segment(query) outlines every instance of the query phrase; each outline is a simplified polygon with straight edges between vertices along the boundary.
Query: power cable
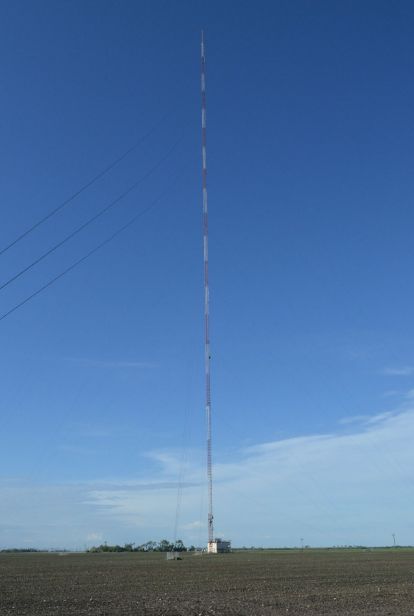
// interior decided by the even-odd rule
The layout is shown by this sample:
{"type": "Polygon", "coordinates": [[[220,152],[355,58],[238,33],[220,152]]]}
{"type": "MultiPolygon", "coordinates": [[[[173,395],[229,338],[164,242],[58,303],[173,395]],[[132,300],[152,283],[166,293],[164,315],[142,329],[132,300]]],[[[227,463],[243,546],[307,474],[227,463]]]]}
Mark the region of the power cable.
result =
{"type": "Polygon", "coordinates": [[[10,278],[0,286],[0,291],[2,290],[36,265],[75,236],[92,223],[98,219],[109,210],[121,201],[139,185],[156,171],[162,164],[172,153],[184,137],[180,137],[168,151],[166,155],[159,160],[150,170],[135,182],[115,199],[89,219],[52,247],[31,263],[10,278]]]}
{"type": "Polygon", "coordinates": [[[37,228],[73,201],[78,196],[110,171],[122,161],[131,153],[137,149],[147,138],[151,136],[166,118],[168,114],[161,118],[158,122],[137,141],[120,156],[112,162],[100,172],[59,205],[53,209],[47,214],[18,236],[0,251],[0,256],[11,248],[37,228]]]}
{"type": "MultiPolygon", "coordinates": [[[[17,310],[23,306],[35,297],[40,294],[82,263],[99,250],[109,243],[133,224],[143,215],[155,207],[162,198],[166,191],[164,191],[160,196],[150,203],[148,207],[141,211],[121,227],[95,247],[56,276],[5,313],[0,316],[0,321],[5,319],[17,310]]],[[[169,186],[168,193],[170,190],[169,186]]]]}
{"type": "Polygon", "coordinates": [[[184,413],[184,424],[182,438],[182,446],[181,457],[179,465],[177,488],[177,496],[175,516],[173,542],[175,546],[178,539],[178,532],[181,512],[182,504],[184,481],[184,475],[187,462],[187,443],[189,439],[189,420],[187,404],[184,413]]]}

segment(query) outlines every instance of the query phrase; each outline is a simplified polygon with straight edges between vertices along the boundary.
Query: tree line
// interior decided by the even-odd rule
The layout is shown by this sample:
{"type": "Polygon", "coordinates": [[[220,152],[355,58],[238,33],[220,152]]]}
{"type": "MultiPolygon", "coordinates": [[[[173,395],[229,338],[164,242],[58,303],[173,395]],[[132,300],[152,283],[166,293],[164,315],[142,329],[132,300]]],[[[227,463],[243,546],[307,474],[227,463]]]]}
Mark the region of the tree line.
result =
{"type": "Polygon", "coordinates": [[[174,542],[170,542],[165,539],[158,542],[152,540],[140,545],[136,545],[135,543],[127,543],[122,546],[120,545],[108,545],[106,542],[98,546],[93,546],[86,551],[93,553],[102,552],[179,552],[194,551],[197,549],[192,545],[187,548],[181,539],[174,542]]]}

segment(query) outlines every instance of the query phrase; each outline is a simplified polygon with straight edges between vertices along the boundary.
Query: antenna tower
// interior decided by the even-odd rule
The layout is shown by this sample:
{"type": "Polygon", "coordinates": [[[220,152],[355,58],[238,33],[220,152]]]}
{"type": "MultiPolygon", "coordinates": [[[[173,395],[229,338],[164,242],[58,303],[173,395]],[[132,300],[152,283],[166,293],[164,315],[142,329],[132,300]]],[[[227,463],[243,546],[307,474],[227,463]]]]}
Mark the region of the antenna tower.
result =
{"type": "Polygon", "coordinates": [[[208,210],[207,187],[206,139],[206,93],[204,33],[202,30],[201,35],[201,113],[202,135],[202,186],[203,208],[203,229],[204,251],[204,314],[205,336],[204,340],[205,360],[205,403],[207,426],[207,469],[208,491],[208,544],[209,552],[214,539],[213,516],[212,481],[212,448],[211,437],[212,433],[211,418],[211,392],[210,369],[211,358],[210,349],[209,320],[209,278],[208,255],[208,210]]]}

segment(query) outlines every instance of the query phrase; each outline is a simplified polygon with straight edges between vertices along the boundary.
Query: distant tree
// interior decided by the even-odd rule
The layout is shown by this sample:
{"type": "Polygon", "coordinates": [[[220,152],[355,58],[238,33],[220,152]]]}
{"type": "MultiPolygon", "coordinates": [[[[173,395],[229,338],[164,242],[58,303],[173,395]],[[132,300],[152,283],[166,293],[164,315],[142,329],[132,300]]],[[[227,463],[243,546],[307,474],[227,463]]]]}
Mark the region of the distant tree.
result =
{"type": "Polygon", "coordinates": [[[6,548],[0,550],[0,553],[33,553],[40,552],[43,550],[39,550],[34,548],[6,548]]]}
{"type": "Polygon", "coordinates": [[[154,541],[149,541],[139,546],[139,550],[141,551],[150,552],[154,551],[157,547],[157,543],[154,541]]]}
{"type": "Polygon", "coordinates": [[[165,539],[164,539],[160,541],[157,547],[157,551],[164,552],[173,551],[174,549],[174,545],[165,539]]]}
{"type": "Polygon", "coordinates": [[[187,549],[184,544],[182,540],[178,539],[173,546],[173,550],[171,551],[182,552],[187,551],[187,549]]]}
{"type": "MultiPolygon", "coordinates": [[[[127,543],[123,546],[117,545],[108,545],[106,542],[98,546],[93,546],[86,551],[93,553],[97,553],[101,552],[105,553],[114,552],[151,552],[155,551],[164,552],[172,551],[181,552],[188,551],[182,540],[177,540],[174,544],[165,539],[164,539],[159,542],[149,541],[135,547],[135,543],[127,543]]],[[[195,550],[194,546],[191,546],[193,552],[195,550]]]]}
{"type": "Polygon", "coordinates": [[[97,553],[101,552],[106,553],[119,552],[132,551],[132,546],[131,549],[128,543],[127,546],[113,545],[109,545],[105,542],[106,543],[99,545],[101,546],[94,546],[89,549],[88,552],[97,553]]]}

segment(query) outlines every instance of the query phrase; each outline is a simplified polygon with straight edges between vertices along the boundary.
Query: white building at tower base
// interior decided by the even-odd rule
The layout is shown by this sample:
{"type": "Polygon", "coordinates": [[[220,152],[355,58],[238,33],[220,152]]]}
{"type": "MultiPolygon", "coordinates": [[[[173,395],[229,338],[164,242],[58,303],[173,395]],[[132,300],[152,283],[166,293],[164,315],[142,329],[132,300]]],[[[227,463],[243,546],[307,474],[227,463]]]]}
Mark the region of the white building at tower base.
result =
{"type": "Polygon", "coordinates": [[[208,542],[207,551],[209,553],[215,554],[220,553],[227,553],[231,552],[231,543],[230,541],[226,541],[219,538],[216,538],[216,539],[210,542],[208,542]]]}

